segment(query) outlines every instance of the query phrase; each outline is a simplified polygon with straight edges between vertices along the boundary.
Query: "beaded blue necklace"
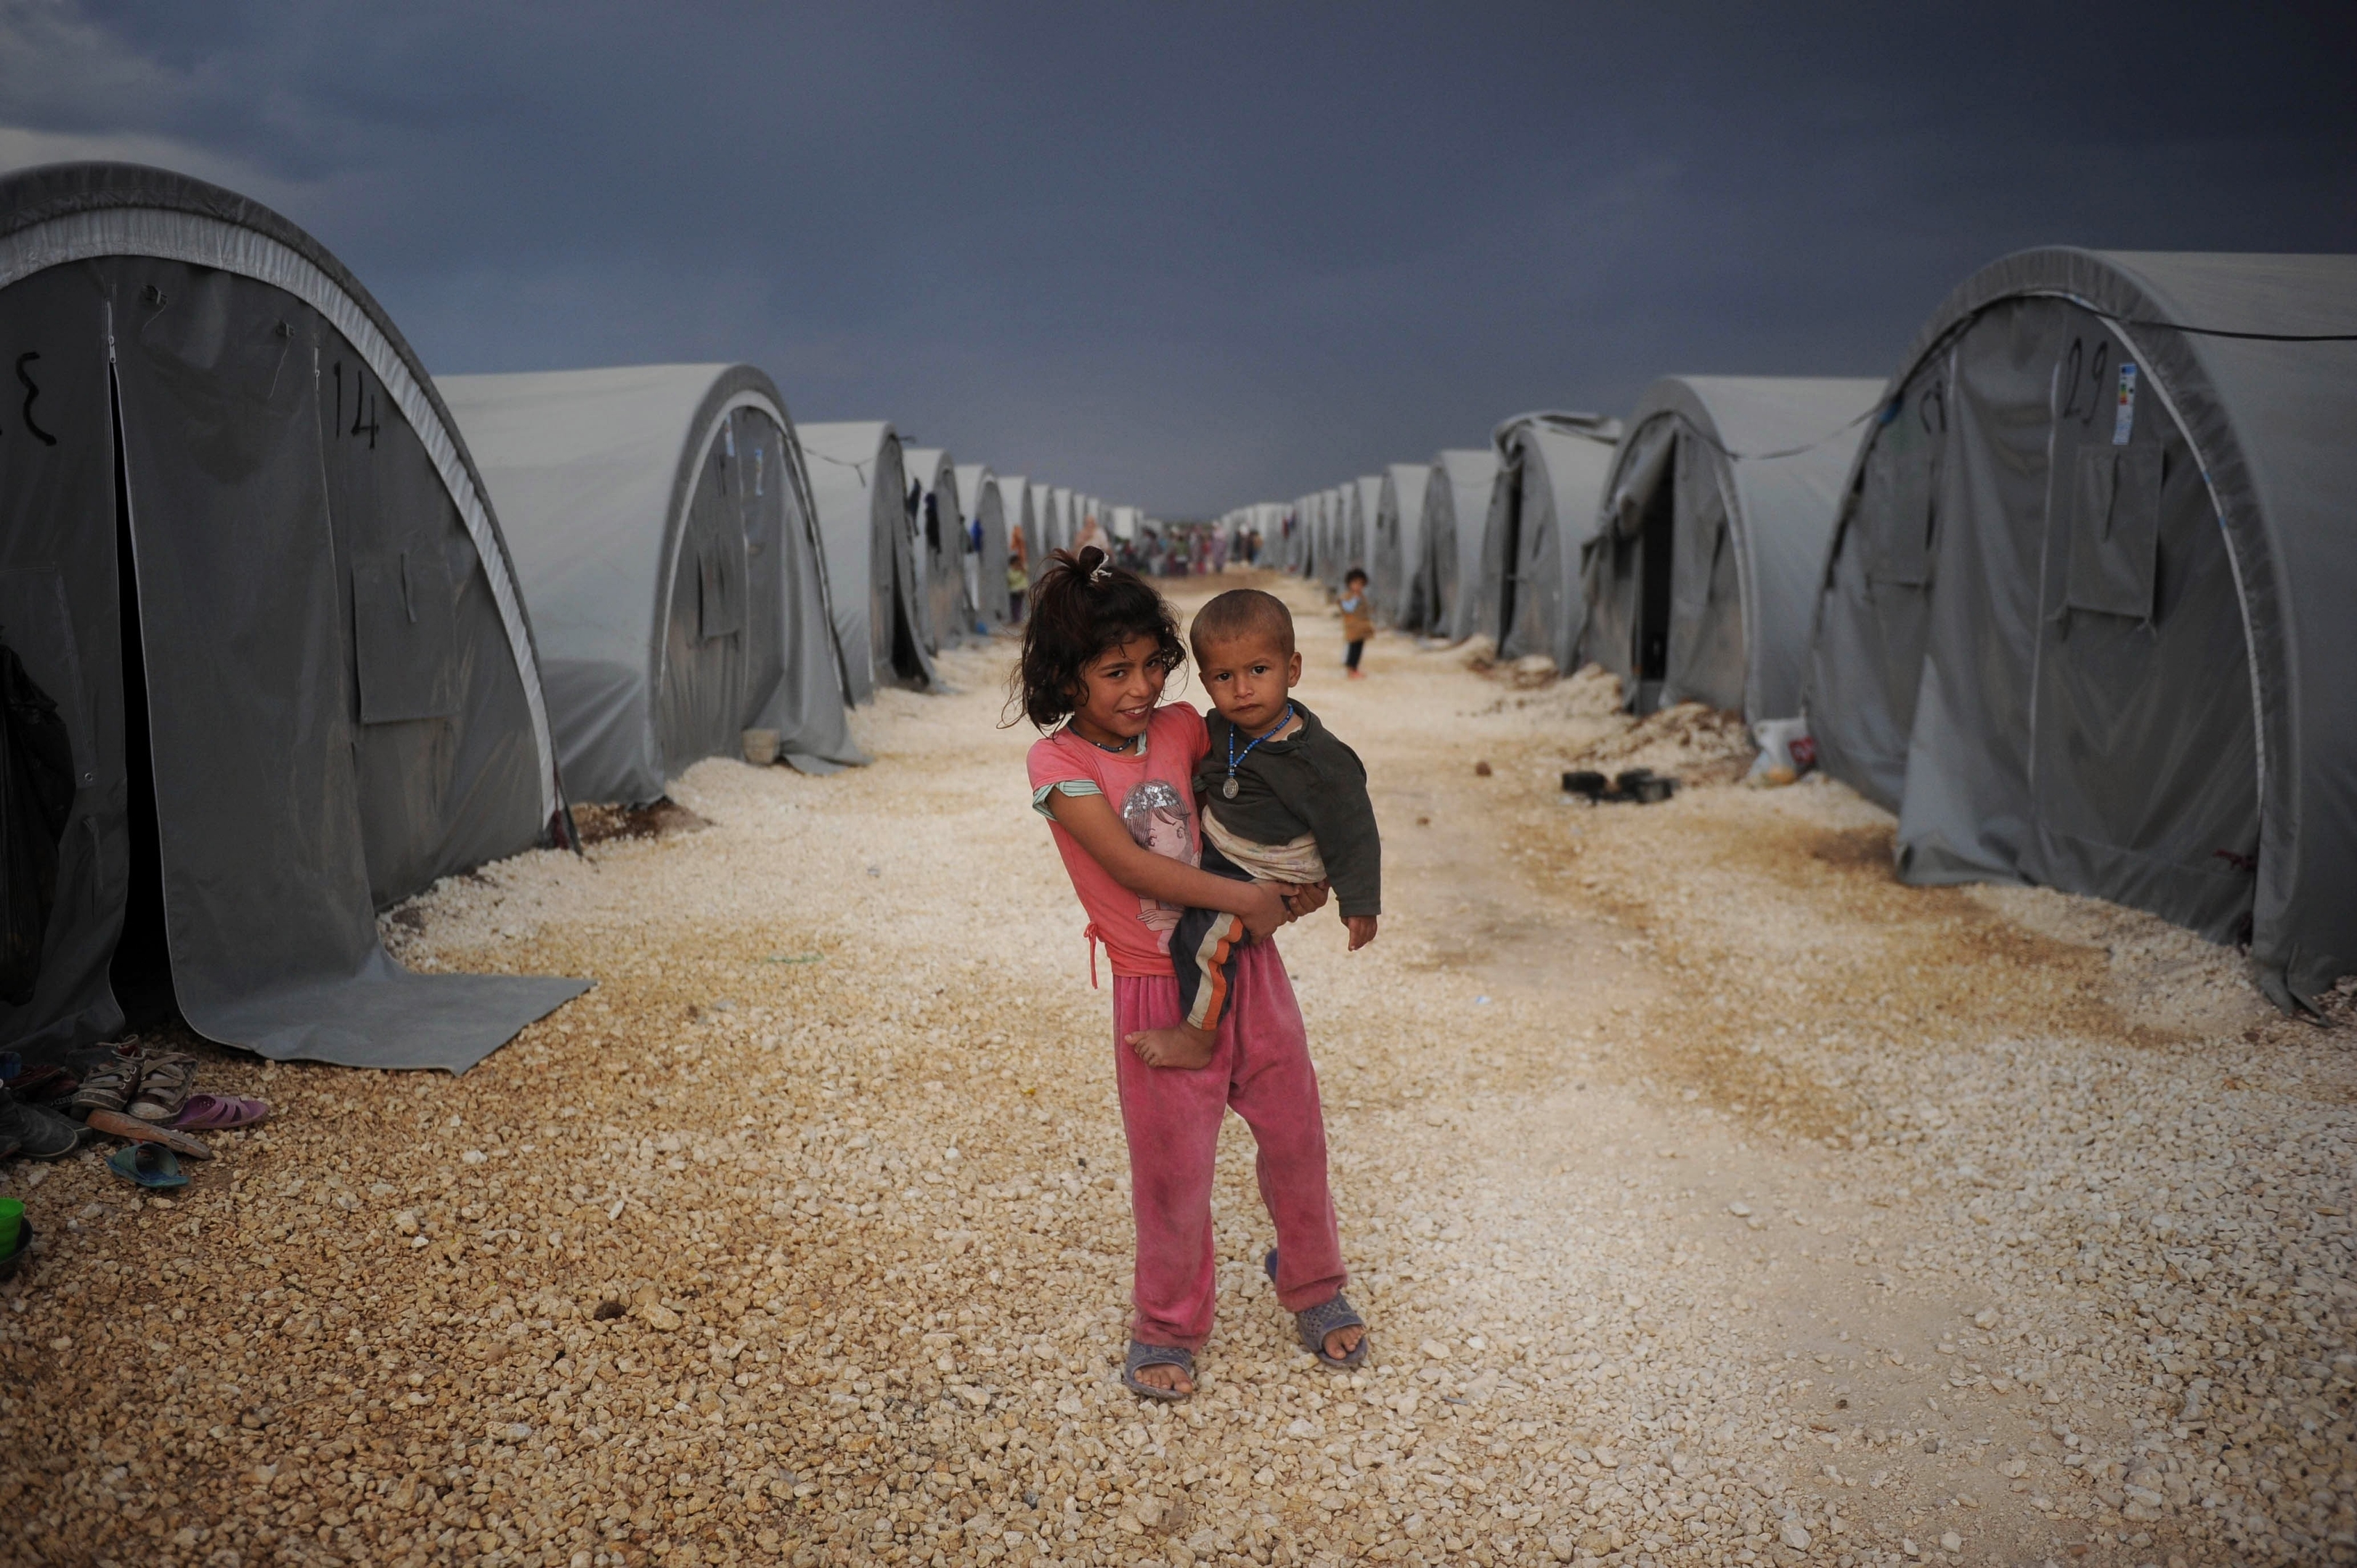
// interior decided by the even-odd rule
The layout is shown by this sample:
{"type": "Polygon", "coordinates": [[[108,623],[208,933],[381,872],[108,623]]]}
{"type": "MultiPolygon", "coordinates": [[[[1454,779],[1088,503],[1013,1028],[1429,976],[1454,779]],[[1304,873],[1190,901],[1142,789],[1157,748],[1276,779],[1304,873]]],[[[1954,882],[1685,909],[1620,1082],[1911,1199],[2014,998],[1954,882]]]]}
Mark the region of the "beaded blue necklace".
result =
{"type": "Polygon", "coordinates": [[[1276,723],[1245,746],[1241,757],[1235,750],[1235,730],[1232,725],[1227,737],[1228,758],[1226,777],[1220,790],[1223,798],[1232,800],[1237,798],[1240,789],[1236,775],[1241,763],[1261,744],[1282,730],[1295,716],[1294,706],[1289,703],[1276,723]]]}

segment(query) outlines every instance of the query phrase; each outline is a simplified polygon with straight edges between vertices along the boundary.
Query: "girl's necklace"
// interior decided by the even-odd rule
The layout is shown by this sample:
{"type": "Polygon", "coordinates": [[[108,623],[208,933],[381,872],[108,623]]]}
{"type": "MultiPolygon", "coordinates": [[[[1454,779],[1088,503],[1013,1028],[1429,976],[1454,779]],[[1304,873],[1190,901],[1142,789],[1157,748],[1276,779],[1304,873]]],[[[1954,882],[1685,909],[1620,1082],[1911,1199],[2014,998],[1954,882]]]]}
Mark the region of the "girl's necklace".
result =
{"type": "Polygon", "coordinates": [[[1114,745],[1100,742],[1072,727],[1072,732],[1089,744],[1103,751],[1115,755],[1130,755],[1137,745],[1145,739],[1143,736],[1114,745]]]}
{"type": "Polygon", "coordinates": [[[1227,738],[1228,754],[1227,775],[1220,791],[1223,798],[1232,801],[1238,797],[1240,787],[1236,775],[1239,766],[1261,744],[1282,730],[1294,717],[1294,707],[1288,703],[1285,712],[1270,729],[1253,740],[1240,757],[1234,749],[1234,731],[1232,726],[1227,738]]]}

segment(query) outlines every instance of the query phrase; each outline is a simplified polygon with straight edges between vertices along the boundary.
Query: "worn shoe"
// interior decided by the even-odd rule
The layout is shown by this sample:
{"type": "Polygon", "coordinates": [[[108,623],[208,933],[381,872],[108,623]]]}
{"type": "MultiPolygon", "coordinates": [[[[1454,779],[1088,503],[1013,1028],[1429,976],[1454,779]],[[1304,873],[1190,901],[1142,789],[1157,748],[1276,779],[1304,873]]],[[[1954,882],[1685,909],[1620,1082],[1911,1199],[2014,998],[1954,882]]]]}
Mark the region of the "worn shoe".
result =
{"type": "Polygon", "coordinates": [[[32,1158],[53,1159],[70,1152],[79,1144],[85,1129],[72,1119],[42,1107],[24,1103],[5,1089],[0,1087],[0,1141],[16,1140],[21,1154],[32,1158]]]}
{"type": "Polygon", "coordinates": [[[145,1062],[137,1049],[127,1047],[97,1054],[81,1070],[80,1086],[66,1103],[71,1110],[85,1114],[95,1112],[122,1112],[138,1087],[145,1062]]]}
{"type": "Polygon", "coordinates": [[[194,1087],[198,1063],[194,1057],[183,1052],[165,1051],[146,1057],[136,1092],[128,1108],[131,1115],[150,1122],[170,1122],[178,1115],[194,1087]]]}

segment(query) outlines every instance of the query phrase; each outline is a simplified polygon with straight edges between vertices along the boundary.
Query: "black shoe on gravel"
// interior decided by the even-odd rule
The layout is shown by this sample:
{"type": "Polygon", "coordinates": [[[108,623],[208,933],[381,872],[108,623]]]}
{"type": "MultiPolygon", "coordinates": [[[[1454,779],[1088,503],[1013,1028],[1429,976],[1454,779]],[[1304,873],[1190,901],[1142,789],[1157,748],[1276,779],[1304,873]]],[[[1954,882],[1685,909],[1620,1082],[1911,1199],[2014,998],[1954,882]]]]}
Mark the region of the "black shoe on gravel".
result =
{"type": "Polygon", "coordinates": [[[0,1089],[0,1141],[14,1139],[19,1145],[17,1152],[31,1158],[54,1159],[72,1151],[86,1132],[80,1122],[46,1108],[24,1103],[5,1089],[0,1089]]]}
{"type": "Polygon", "coordinates": [[[142,1078],[145,1060],[135,1048],[127,1048],[91,1053],[86,1060],[77,1063],[81,1082],[68,1102],[70,1110],[83,1115],[99,1111],[124,1112],[142,1078]]]}

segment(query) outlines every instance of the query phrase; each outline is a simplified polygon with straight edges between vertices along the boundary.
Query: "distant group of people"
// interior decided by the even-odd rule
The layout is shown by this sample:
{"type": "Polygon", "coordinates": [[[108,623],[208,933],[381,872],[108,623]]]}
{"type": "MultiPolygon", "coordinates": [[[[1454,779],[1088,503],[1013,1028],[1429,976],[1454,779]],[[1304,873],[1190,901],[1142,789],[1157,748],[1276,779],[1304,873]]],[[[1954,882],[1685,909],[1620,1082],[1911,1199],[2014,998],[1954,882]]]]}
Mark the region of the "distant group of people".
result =
{"type": "MultiPolygon", "coordinates": [[[[1073,554],[1093,547],[1122,568],[1145,576],[1182,576],[1219,573],[1233,563],[1256,567],[1265,546],[1259,530],[1243,530],[1232,535],[1216,528],[1143,529],[1135,539],[1113,541],[1096,518],[1090,516],[1071,549],[1073,554]]],[[[1024,619],[1032,575],[1027,542],[1019,528],[1010,531],[1006,579],[1009,623],[1020,625],[1024,619]]],[[[978,558],[983,539],[979,519],[969,525],[969,551],[978,558]]],[[[1357,674],[1356,642],[1349,667],[1357,674]]],[[[1362,598],[1365,576],[1358,573],[1362,598]]]]}

